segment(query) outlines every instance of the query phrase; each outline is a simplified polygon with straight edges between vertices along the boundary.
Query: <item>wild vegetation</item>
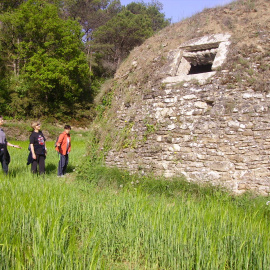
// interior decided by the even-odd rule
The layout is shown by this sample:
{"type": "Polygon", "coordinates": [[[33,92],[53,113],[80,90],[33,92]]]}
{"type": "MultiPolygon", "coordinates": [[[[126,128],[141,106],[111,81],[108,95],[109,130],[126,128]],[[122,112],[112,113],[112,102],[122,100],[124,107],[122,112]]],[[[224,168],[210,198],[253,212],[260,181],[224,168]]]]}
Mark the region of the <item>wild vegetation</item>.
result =
{"type": "Polygon", "coordinates": [[[2,114],[18,118],[31,117],[50,117],[59,118],[64,116],[68,118],[90,118],[94,115],[93,106],[93,99],[99,90],[100,85],[106,77],[112,76],[119,64],[132,48],[139,45],[156,31],[170,24],[161,12],[162,7],[157,1],[151,4],[133,3],[126,7],[121,5],[119,0],[93,1],[80,0],[68,1],[51,1],[33,0],[23,1],[0,1],[0,110],[2,114]],[[113,48],[117,48],[115,52],[113,48]]]}
{"type": "Polygon", "coordinates": [[[173,179],[169,181],[152,177],[132,175],[114,168],[104,168],[99,161],[83,157],[85,153],[85,140],[75,133],[67,178],[56,178],[57,154],[53,148],[53,142],[48,142],[48,155],[46,161],[46,177],[33,176],[26,164],[28,142],[16,142],[24,148],[22,150],[10,148],[11,160],[9,177],[4,177],[1,171],[0,184],[0,269],[140,269],[268,269],[270,265],[270,249],[269,233],[270,209],[266,202],[270,199],[248,195],[235,197],[221,189],[213,187],[202,187],[186,182],[182,179],[173,179]]]}
{"type": "MultiPolygon", "coordinates": [[[[58,157],[53,147],[55,137],[62,128],[54,126],[46,127],[51,140],[47,142],[48,152],[45,177],[32,176],[26,163],[28,142],[24,130],[15,136],[13,130],[25,129],[25,123],[9,123],[6,129],[9,138],[25,140],[17,142],[23,149],[10,149],[11,158],[10,173],[6,178],[0,171],[0,269],[7,269],[191,269],[270,269],[270,263],[270,211],[269,198],[247,194],[237,197],[218,187],[199,186],[188,182],[181,178],[166,180],[152,176],[130,175],[124,171],[103,166],[103,156],[116,140],[120,148],[133,146],[135,138],[129,138],[130,122],[120,135],[114,128],[113,121],[117,105],[113,95],[122,93],[127,104],[138,99],[133,90],[134,83],[144,94],[154,87],[161,88],[158,73],[166,61],[166,54],[184,40],[210,33],[215,33],[217,29],[239,32],[239,37],[234,39],[234,52],[227,65],[236,60],[235,67],[240,66],[247,75],[250,69],[246,64],[246,57],[253,47],[250,43],[247,50],[241,42],[248,39],[242,10],[254,17],[254,35],[263,41],[268,24],[259,27],[257,16],[268,0],[258,0],[261,5],[251,0],[231,4],[226,10],[218,7],[212,11],[208,11],[171,26],[134,50],[128,59],[122,63],[116,75],[117,80],[106,81],[96,105],[97,117],[91,128],[95,135],[90,137],[87,131],[73,131],[72,148],[67,178],[56,178],[58,157]],[[231,13],[236,14],[241,25],[233,18],[231,13]],[[237,57],[237,51],[244,55],[245,50],[247,55],[237,57]],[[154,67],[159,67],[153,74],[154,67]]],[[[0,64],[0,111],[12,118],[43,117],[50,121],[65,115],[67,121],[72,118],[91,117],[88,109],[92,106],[92,99],[99,91],[100,82],[110,75],[131,49],[127,43],[125,48],[111,50],[114,31],[114,21],[125,22],[128,18],[136,34],[137,28],[134,8],[141,7],[138,14],[144,14],[145,37],[137,36],[135,47],[159,28],[146,29],[152,24],[146,15],[151,5],[134,6],[124,8],[115,1],[34,1],[38,5],[27,9],[32,0],[25,1],[1,1],[0,64]],[[36,29],[38,16],[44,19],[39,27],[45,31],[36,31],[34,36],[28,29],[36,29]],[[82,68],[76,78],[74,69],[78,62],[82,68]],[[86,13],[86,4],[99,13],[86,13]],[[61,92],[66,94],[64,103],[56,94],[61,92]],[[46,21],[52,22],[51,11],[54,16],[54,27],[46,21]],[[44,109],[44,101],[52,102],[44,109]],[[96,17],[102,18],[102,22],[97,22],[96,17]],[[72,31],[67,31],[66,27],[71,27],[72,31]],[[109,33],[107,40],[102,38],[109,33]],[[15,27],[17,32],[10,31],[15,27]]],[[[257,91],[264,91],[269,67],[266,60],[259,68],[262,79],[257,91]]],[[[263,54],[257,54],[257,60],[268,59],[269,53],[266,43],[262,43],[263,54]]],[[[153,126],[146,118],[147,136],[153,131],[153,126]]],[[[224,77],[224,83],[231,78],[224,77]]]]}

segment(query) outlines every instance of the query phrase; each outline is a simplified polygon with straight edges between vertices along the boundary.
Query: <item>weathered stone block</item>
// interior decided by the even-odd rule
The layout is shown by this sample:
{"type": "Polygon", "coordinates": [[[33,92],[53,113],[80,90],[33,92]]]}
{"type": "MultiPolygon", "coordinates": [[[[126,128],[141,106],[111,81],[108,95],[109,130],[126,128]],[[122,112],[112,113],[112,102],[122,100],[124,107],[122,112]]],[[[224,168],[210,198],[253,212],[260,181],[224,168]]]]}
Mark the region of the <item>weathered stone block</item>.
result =
{"type": "Polygon", "coordinates": [[[207,103],[199,101],[198,102],[194,102],[196,103],[194,104],[196,108],[203,109],[207,109],[208,107],[207,103]]]}
{"type": "Polygon", "coordinates": [[[232,169],[233,169],[233,164],[230,162],[222,161],[224,162],[221,161],[217,162],[206,162],[206,165],[212,170],[220,172],[226,172],[232,169]]]}

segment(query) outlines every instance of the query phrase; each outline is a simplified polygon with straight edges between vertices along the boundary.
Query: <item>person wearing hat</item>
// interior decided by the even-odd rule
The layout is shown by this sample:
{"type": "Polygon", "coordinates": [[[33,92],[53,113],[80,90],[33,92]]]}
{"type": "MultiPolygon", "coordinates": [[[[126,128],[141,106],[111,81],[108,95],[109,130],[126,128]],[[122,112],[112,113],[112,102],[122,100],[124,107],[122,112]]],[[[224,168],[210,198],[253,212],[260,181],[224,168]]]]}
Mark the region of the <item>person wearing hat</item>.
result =
{"type": "Polygon", "coordinates": [[[47,151],[46,146],[45,144],[46,140],[43,134],[40,129],[41,129],[41,124],[38,122],[34,122],[30,125],[33,129],[33,131],[29,138],[30,142],[30,150],[32,155],[31,172],[33,173],[37,173],[37,169],[39,166],[39,173],[40,175],[45,174],[45,160],[47,151]]]}
{"type": "Polygon", "coordinates": [[[4,123],[4,120],[2,116],[0,116],[0,161],[2,166],[2,168],[5,174],[9,173],[8,172],[8,166],[10,162],[10,158],[9,153],[7,149],[7,146],[13,147],[21,149],[21,147],[17,145],[14,145],[8,142],[7,142],[5,133],[3,129],[1,127],[4,123]]]}

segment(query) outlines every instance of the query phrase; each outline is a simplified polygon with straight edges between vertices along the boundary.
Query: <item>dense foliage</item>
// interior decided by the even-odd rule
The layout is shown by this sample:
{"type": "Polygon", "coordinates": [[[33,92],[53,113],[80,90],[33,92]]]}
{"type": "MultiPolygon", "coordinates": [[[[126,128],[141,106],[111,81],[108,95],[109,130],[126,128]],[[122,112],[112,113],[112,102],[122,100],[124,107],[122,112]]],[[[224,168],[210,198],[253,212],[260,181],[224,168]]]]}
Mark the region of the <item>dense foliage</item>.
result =
{"type": "Polygon", "coordinates": [[[133,2],[122,9],[123,10],[105,24],[97,29],[94,34],[93,44],[100,57],[102,65],[109,74],[113,73],[117,68],[121,62],[129,53],[134,47],[140,45],[156,31],[161,29],[169,24],[170,22],[164,18],[164,14],[160,13],[161,7],[155,3],[148,5],[141,3],[137,3],[133,2]]]}
{"type": "Polygon", "coordinates": [[[7,82],[10,102],[6,106],[5,111],[18,115],[24,114],[39,117],[43,115],[59,113],[63,114],[74,115],[76,111],[74,107],[83,100],[83,96],[89,87],[89,78],[90,74],[85,55],[83,52],[82,35],[80,26],[77,22],[70,20],[62,20],[58,15],[58,11],[56,6],[42,2],[29,0],[26,4],[22,5],[15,11],[6,13],[1,16],[2,25],[1,34],[1,41],[2,47],[1,54],[5,62],[7,82]]]}
{"type": "Polygon", "coordinates": [[[119,64],[135,46],[139,45],[156,31],[167,25],[169,21],[165,20],[164,14],[160,13],[161,7],[157,1],[151,4],[133,3],[123,8],[119,0],[26,0],[0,1],[0,113],[14,117],[44,117],[52,116],[57,118],[65,116],[75,118],[88,117],[94,95],[98,92],[101,84],[105,78],[112,75],[119,64]]]}
{"type": "Polygon", "coordinates": [[[0,11],[4,12],[10,9],[13,9],[18,7],[25,1],[23,0],[0,0],[0,11]]]}

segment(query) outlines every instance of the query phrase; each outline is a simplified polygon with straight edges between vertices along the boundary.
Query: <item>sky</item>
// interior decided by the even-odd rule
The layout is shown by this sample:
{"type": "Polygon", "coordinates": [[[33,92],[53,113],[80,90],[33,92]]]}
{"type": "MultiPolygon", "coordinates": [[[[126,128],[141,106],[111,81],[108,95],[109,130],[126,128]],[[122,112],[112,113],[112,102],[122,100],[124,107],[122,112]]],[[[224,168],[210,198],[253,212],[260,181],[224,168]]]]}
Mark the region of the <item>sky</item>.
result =
{"type": "MultiPolygon", "coordinates": [[[[229,3],[233,1],[234,0],[159,0],[163,5],[163,10],[160,12],[165,13],[165,18],[169,19],[171,18],[172,23],[175,23],[181,20],[191,16],[201,11],[206,8],[211,8],[224,5],[229,3]]],[[[141,0],[120,0],[120,1],[122,5],[126,5],[132,2],[142,2],[141,0]]],[[[150,0],[144,0],[143,2],[145,3],[149,3],[152,1],[150,0]]]]}

